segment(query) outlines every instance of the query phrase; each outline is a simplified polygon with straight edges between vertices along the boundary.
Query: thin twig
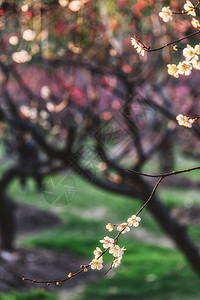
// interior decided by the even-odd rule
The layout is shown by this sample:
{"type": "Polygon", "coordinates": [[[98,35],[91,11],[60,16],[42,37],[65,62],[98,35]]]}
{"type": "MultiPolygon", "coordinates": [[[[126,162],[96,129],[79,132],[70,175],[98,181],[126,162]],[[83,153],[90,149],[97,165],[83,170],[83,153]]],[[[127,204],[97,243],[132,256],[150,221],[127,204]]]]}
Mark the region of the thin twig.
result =
{"type": "Polygon", "coordinates": [[[148,203],[152,198],[155,193],[156,190],[159,184],[160,184],[164,177],[160,177],[158,181],[156,183],[148,199],[144,204],[135,215],[137,215],[135,216],[139,215],[146,206],[148,203]]]}
{"type": "Polygon", "coordinates": [[[156,178],[163,177],[163,178],[168,177],[170,176],[179,174],[189,172],[196,170],[199,170],[200,168],[200,166],[196,166],[198,167],[195,167],[187,169],[175,171],[170,172],[166,173],[153,175],[151,174],[144,173],[129,169],[126,168],[127,171],[130,172],[140,175],[148,177],[156,178]]]}
{"type": "Polygon", "coordinates": [[[158,48],[151,49],[150,47],[148,48],[144,48],[144,50],[146,50],[148,52],[153,52],[164,49],[166,47],[174,44],[179,42],[183,40],[191,37],[200,33],[200,30],[197,31],[181,38],[168,43],[163,45],[164,46],[162,46],[158,48]]]}

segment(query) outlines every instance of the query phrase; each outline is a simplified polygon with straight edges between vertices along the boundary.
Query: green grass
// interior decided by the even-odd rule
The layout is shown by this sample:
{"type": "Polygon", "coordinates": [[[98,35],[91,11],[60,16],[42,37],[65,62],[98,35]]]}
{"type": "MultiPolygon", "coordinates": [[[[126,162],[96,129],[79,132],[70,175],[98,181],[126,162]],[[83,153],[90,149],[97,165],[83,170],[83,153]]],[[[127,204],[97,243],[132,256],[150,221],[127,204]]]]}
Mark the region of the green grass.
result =
{"type": "MultiPolygon", "coordinates": [[[[180,253],[176,251],[153,245],[146,244],[145,240],[139,238],[134,235],[134,230],[144,229],[147,234],[159,237],[163,236],[163,233],[146,209],[141,214],[142,220],[139,229],[134,229],[132,233],[123,235],[120,239],[119,244],[127,249],[124,255],[122,266],[114,271],[113,270],[104,278],[95,283],[91,283],[87,285],[82,293],[69,299],[81,300],[92,299],[133,299],[158,300],[162,299],[171,300],[193,300],[200,299],[199,282],[199,278],[191,270],[180,253]]],[[[108,222],[115,223],[119,223],[124,221],[138,210],[142,204],[140,200],[127,198],[121,195],[113,194],[98,188],[84,181],[77,176],[71,175],[73,180],[74,185],[77,189],[77,193],[72,202],[68,201],[63,207],[57,207],[54,205],[50,205],[51,200],[45,199],[41,193],[35,191],[34,181],[30,180],[28,182],[27,190],[23,192],[20,191],[18,182],[14,181],[10,189],[12,195],[17,201],[32,205],[39,208],[46,209],[55,213],[62,218],[63,223],[57,227],[40,231],[29,236],[19,238],[17,242],[19,246],[39,247],[49,249],[60,249],[72,252],[82,256],[87,261],[91,260],[93,251],[96,246],[100,246],[99,240],[106,235],[113,236],[115,235],[106,231],[105,226],[108,222]]],[[[160,188],[158,192],[163,202],[172,208],[180,206],[185,206],[193,204],[198,204],[198,191],[172,187],[168,188],[160,188]]],[[[189,229],[192,235],[196,240],[200,241],[199,226],[190,226],[189,229]]],[[[35,294],[31,291],[27,297],[22,292],[23,298],[19,299],[37,299],[30,296],[35,294]]],[[[0,300],[19,300],[12,294],[7,294],[12,298],[0,298],[0,300]]],[[[53,177],[54,183],[58,182],[64,177],[61,175],[53,177]]],[[[110,255],[105,255],[105,262],[110,264],[110,255]]],[[[200,172],[194,172],[193,177],[198,180],[200,172]]],[[[46,190],[50,189],[50,181],[47,180],[46,190]]],[[[63,191],[61,186],[60,193],[63,191]]],[[[43,298],[52,300],[52,298],[43,298]]],[[[53,293],[50,297],[54,297],[53,293]]]]}
{"type": "MultiPolygon", "coordinates": [[[[123,196],[110,193],[92,186],[76,176],[73,177],[77,187],[77,195],[73,202],[61,208],[51,207],[41,199],[41,195],[35,193],[36,203],[34,204],[40,208],[47,208],[56,213],[63,219],[63,224],[58,227],[48,230],[44,230],[34,234],[29,238],[23,238],[19,240],[19,245],[24,246],[39,247],[56,249],[69,250],[80,255],[88,256],[98,244],[99,239],[108,234],[104,226],[109,222],[117,224],[124,221],[138,210],[142,204],[140,200],[127,198],[123,196]]],[[[143,214],[142,227],[152,231],[157,234],[161,234],[161,230],[150,216],[146,210],[143,214]]],[[[29,195],[25,193],[22,196],[20,200],[26,203],[30,201],[33,206],[34,192],[33,183],[30,182],[30,190],[33,188],[29,195]]],[[[12,193],[18,193],[14,190],[18,187],[14,182],[12,193]]],[[[123,239],[128,240],[133,238],[126,235],[123,239]]]]}
{"type": "Polygon", "coordinates": [[[96,283],[92,284],[86,286],[84,292],[76,298],[76,300],[97,299],[95,300],[126,299],[165,300],[180,300],[185,299],[196,300],[200,298],[199,282],[199,278],[189,269],[182,256],[175,251],[154,246],[146,245],[134,242],[132,243],[128,242],[126,246],[127,246],[126,254],[124,254],[123,262],[119,269],[110,272],[111,277],[103,278],[96,283]],[[112,277],[114,272],[116,274],[112,277]]]}
{"type": "Polygon", "coordinates": [[[57,300],[56,294],[50,293],[46,291],[38,290],[32,290],[32,291],[21,293],[23,292],[15,292],[7,294],[0,294],[0,300],[57,300]]]}

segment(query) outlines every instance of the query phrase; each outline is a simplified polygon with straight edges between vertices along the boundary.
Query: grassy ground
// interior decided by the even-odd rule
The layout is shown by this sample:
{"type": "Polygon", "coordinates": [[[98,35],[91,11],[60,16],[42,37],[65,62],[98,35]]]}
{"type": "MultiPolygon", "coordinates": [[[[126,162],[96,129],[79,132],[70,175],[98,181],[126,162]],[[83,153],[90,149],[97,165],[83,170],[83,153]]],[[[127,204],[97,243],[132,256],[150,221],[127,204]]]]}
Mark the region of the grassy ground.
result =
{"type": "MultiPolygon", "coordinates": [[[[110,272],[105,278],[103,275],[100,281],[85,286],[81,293],[72,295],[70,299],[80,300],[93,299],[134,299],[138,298],[148,300],[156,300],[160,299],[173,300],[184,300],[188,299],[193,300],[200,299],[199,279],[193,272],[187,264],[181,254],[175,250],[164,248],[159,242],[163,234],[146,209],[142,214],[142,220],[139,228],[133,230],[130,234],[124,235],[120,241],[120,245],[125,247],[127,250],[124,255],[122,266],[115,270],[110,272]],[[156,245],[151,245],[146,243],[142,236],[134,233],[142,228],[150,236],[158,237],[156,245]]],[[[91,260],[93,251],[96,246],[100,246],[99,240],[107,234],[105,226],[108,222],[117,223],[125,221],[128,217],[136,212],[140,208],[141,204],[139,200],[135,200],[103,191],[85,182],[76,176],[72,176],[73,184],[77,191],[72,201],[65,202],[62,207],[58,207],[49,200],[47,196],[35,192],[33,181],[29,181],[27,191],[21,192],[18,187],[18,183],[14,182],[11,189],[12,195],[16,199],[17,194],[18,201],[31,204],[40,208],[48,209],[59,215],[63,220],[63,224],[56,228],[42,231],[31,236],[18,239],[18,245],[25,246],[60,249],[73,252],[79,255],[83,256],[84,262],[91,260]]],[[[198,203],[198,191],[194,191],[172,188],[166,188],[159,191],[166,204],[173,207],[186,205],[186,199],[192,203],[198,203]]],[[[24,294],[12,294],[4,295],[0,294],[0,300],[16,300],[20,299],[35,300],[58,299],[58,295],[32,290],[34,291],[24,294]]],[[[190,229],[197,240],[200,240],[199,230],[199,226],[191,226],[190,229]]],[[[52,178],[53,182],[58,182],[64,177],[61,175],[52,178]]],[[[47,191],[51,189],[51,179],[46,184],[47,191]]],[[[57,186],[57,194],[62,193],[62,187],[57,186]]],[[[111,261],[109,255],[104,258],[107,263],[111,261]]],[[[69,299],[62,296],[62,299],[69,299]]],[[[72,270],[66,270],[67,273],[72,270]]],[[[195,176],[199,177],[199,173],[195,176]]]]}
{"type": "Polygon", "coordinates": [[[0,300],[56,300],[57,298],[55,294],[49,293],[45,291],[37,290],[32,290],[34,291],[23,293],[19,292],[15,292],[8,294],[0,294],[0,300]]]}

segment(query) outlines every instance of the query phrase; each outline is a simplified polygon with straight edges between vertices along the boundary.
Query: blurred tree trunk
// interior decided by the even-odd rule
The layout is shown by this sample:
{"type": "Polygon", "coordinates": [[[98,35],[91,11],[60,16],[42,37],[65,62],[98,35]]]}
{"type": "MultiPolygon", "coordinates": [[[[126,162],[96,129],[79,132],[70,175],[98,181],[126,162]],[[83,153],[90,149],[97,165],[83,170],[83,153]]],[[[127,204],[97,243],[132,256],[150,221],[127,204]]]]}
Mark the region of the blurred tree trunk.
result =
{"type": "MultiPolygon", "coordinates": [[[[151,213],[155,219],[164,231],[164,232],[170,236],[175,243],[178,249],[184,254],[194,271],[196,271],[200,276],[200,256],[199,247],[196,245],[187,232],[187,228],[179,223],[172,215],[169,209],[162,202],[156,194],[155,194],[149,203],[148,208],[151,213]]],[[[143,186],[141,198],[145,202],[147,199],[147,195],[151,195],[152,188],[147,185],[142,177],[141,180],[143,186]]]]}
{"type": "Polygon", "coordinates": [[[172,134],[168,133],[170,134],[166,135],[166,138],[160,147],[159,152],[159,156],[160,168],[161,172],[169,172],[174,169],[174,164],[175,166],[174,159],[174,155],[173,142],[173,138],[172,134]]]}
{"type": "Polygon", "coordinates": [[[1,244],[1,250],[3,250],[12,251],[14,248],[14,244],[13,246],[14,241],[15,229],[15,205],[12,201],[11,198],[4,194],[1,195],[0,204],[0,233],[1,241],[0,246],[1,244]]]}

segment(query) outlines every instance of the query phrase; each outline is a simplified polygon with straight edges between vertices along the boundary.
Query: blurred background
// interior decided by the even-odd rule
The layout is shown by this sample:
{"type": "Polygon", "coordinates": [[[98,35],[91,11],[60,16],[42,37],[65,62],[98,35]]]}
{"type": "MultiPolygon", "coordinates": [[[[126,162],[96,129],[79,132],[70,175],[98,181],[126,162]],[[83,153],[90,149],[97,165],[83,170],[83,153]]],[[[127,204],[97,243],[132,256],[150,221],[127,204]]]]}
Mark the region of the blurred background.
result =
{"type": "MultiPolygon", "coordinates": [[[[182,11],[183,1],[89,0],[40,0],[6,1],[0,0],[0,175],[0,300],[109,299],[153,299],[194,300],[200,297],[199,284],[200,264],[199,247],[200,205],[199,198],[199,171],[166,178],[149,204],[141,214],[142,220],[138,228],[121,237],[119,244],[127,249],[120,267],[104,276],[104,272],[89,271],[59,286],[36,285],[21,280],[22,276],[40,280],[59,280],[66,277],[68,273],[78,271],[81,264],[86,264],[93,259],[93,250],[100,245],[99,240],[108,234],[105,228],[106,223],[120,224],[138,211],[150,194],[156,180],[129,172],[125,168],[155,174],[198,166],[200,154],[200,131],[198,121],[189,129],[177,126],[176,115],[180,113],[195,115],[200,111],[198,71],[194,71],[190,77],[172,78],[167,73],[166,64],[179,61],[181,53],[170,47],[140,57],[131,45],[130,38],[135,34],[147,46],[154,48],[194,32],[188,15],[177,15],[172,23],[164,24],[158,15],[162,7],[170,5],[173,11],[182,11]]],[[[105,257],[105,271],[110,267],[111,259],[108,253],[105,257]]],[[[191,45],[199,43],[198,34],[190,41],[191,45]]],[[[186,38],[179,47],[184,47],[189,42],[186,38]]]]}

